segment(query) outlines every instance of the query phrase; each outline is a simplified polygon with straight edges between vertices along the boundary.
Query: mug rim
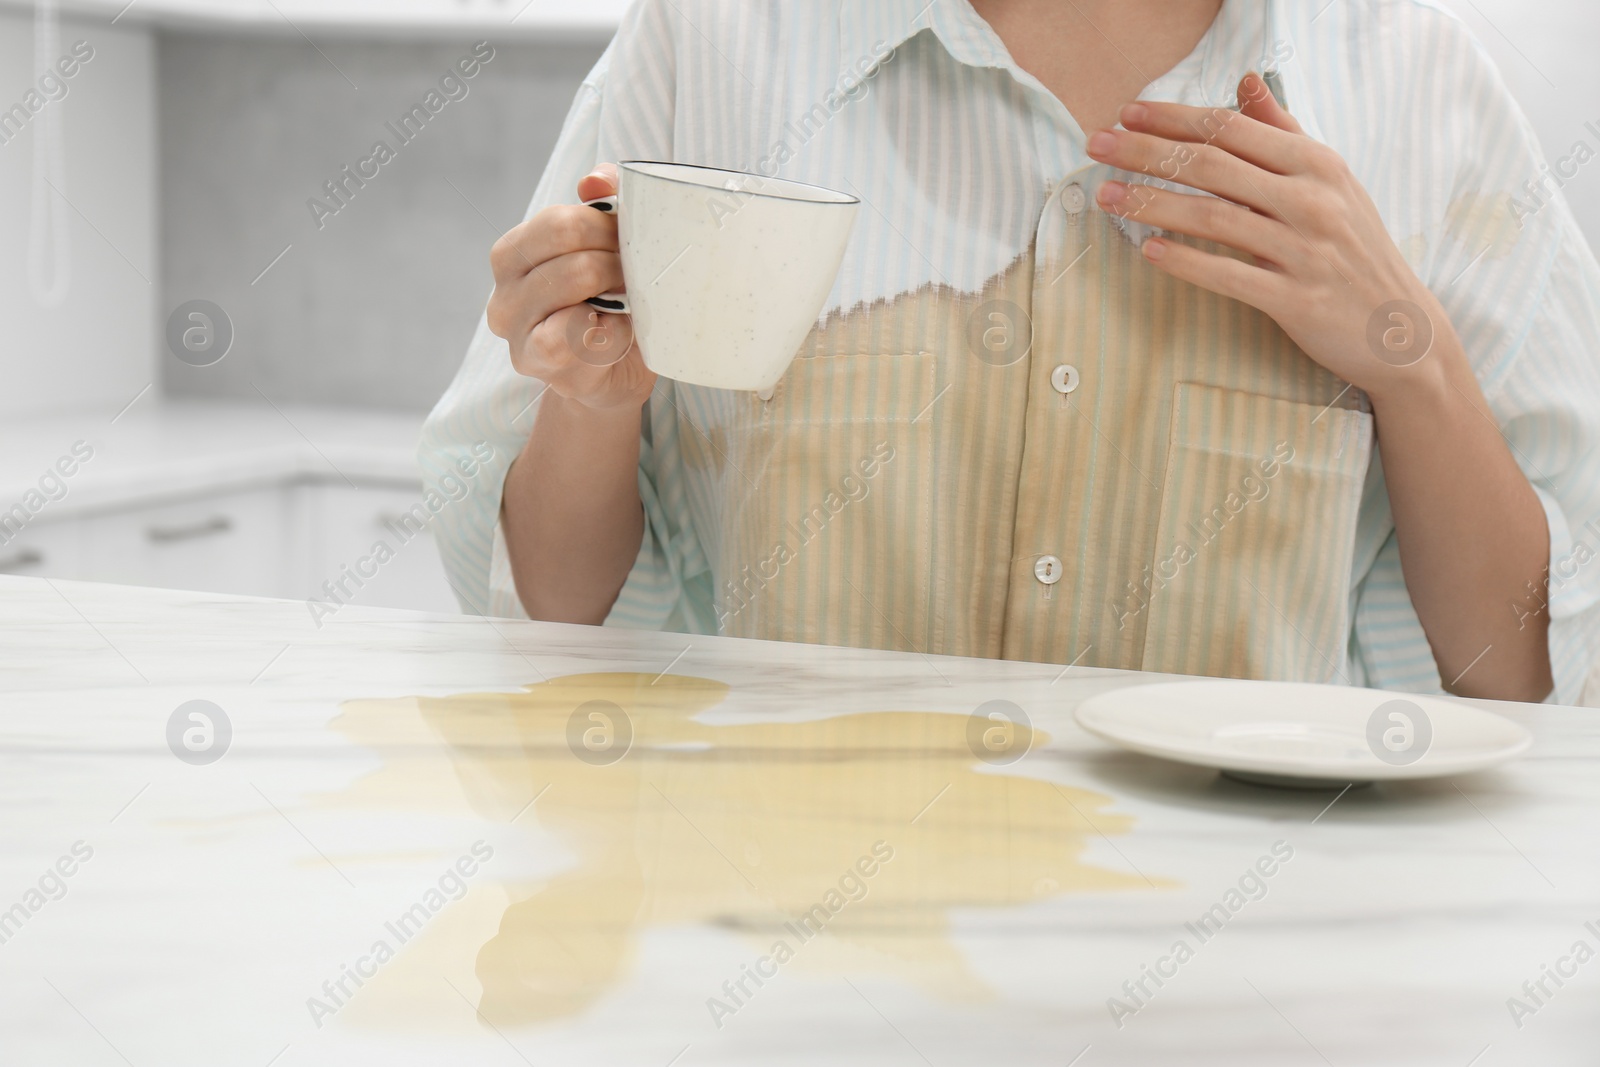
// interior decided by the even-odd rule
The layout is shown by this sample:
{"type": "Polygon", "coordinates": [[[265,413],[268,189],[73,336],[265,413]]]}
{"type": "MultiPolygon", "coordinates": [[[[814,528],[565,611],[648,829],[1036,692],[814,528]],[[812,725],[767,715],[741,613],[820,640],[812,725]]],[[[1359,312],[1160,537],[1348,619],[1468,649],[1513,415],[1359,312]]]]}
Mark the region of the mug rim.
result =
{"type": "Polygon", "coordinates": [[[747,195],[827,207],[839,207],[858,206],[861,202],[859,197],[815,184],[710,166],[662,160],[635,160],[618,161],[619,170],[630,169],[648,178],[691,186],[716,192],[736,192],[747,195]],[[728,190],[642,169],[641,165],[646,166],[678,168],[744,177],[750,177],[827,194],[831,199],[817,199],[763,190],[728,190]]]}

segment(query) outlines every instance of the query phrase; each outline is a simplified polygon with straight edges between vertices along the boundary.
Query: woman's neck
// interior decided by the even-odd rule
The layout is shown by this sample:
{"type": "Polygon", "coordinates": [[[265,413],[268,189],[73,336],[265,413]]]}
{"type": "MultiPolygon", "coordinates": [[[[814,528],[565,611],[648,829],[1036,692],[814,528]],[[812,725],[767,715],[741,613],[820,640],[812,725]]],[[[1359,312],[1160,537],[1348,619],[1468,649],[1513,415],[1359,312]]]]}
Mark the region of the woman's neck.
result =
{"type": "Polygon", "coordinates": [[[996,32],[1019,66],[1033,75],[1062,101],[1086,133],[1116,124],[1121,106],[1136,98],[1147,85],[1177,65],[1198,44],[1220,11],[1223,0],[970,0],[977,12],[996,32]]]}

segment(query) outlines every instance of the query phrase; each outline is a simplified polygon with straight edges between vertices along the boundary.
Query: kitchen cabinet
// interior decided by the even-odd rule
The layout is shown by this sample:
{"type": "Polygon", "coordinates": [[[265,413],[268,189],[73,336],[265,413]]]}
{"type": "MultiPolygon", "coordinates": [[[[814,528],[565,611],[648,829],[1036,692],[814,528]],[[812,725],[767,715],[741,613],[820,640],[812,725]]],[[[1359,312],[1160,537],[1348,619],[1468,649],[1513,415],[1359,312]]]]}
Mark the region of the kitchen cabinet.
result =
{"type": "Polygon", "coordinates": [[[398,524],[423,498],[415,461],[420,416],[367,410],[152,400],[140,403],[109,424],[101,413],[77,412],[0,422],[0,519],[9,513],[5,501],[29,501],[21,530],[0,525],[0,573],[285,599],[454,613],[458,610],[430,532],[398,524]],[[79,464],[60,491],[40,503],[41,473],[56,470],[57,457],[75,440],[79,464]],[[390,544],[381,567],[362,562],[381,539],[390,544]],[[341,586],[335,603],[326,588],[341,586]]]}
{"type": "Polygon", "coordinates": [[[31,523],[0,548],[0,573],[323,602],[336,609],[347,604],[453,613],[458,610],[430,530],[404,518],[421,499],[420,483],[383,480],[344,481],[297,476],[31,523]],[[373,552],[381,541],[388,551],[373,552]]]}
{"type": "Polygon", "coordinates": [[[299,489],[310,536],[301,599],[338,600],[370,607],[392,607],[451,612],[459,610],[446,579],[431,531],[407,517],[421,499],[421,486],[367,485],[356,487],[337,481],[303,485],[299,489]]]}
{"type": "Polygon", "coordinates": [[[45,521],[35,520],[8,538],[0,548],[0,575],[78,577],[83,575],[82,524],[71,521],[51,520],[45,521]]]}
{"type": "Polygon", "coordinates": [[[153,506],[133,508],[81,519],[82,555],[79,569],[84,579],[111,583],[264,596],[284,596],[290,587],[294,529],[287,503],[290,487],[277,484],[243,491],[204,495],[153,506]]]}

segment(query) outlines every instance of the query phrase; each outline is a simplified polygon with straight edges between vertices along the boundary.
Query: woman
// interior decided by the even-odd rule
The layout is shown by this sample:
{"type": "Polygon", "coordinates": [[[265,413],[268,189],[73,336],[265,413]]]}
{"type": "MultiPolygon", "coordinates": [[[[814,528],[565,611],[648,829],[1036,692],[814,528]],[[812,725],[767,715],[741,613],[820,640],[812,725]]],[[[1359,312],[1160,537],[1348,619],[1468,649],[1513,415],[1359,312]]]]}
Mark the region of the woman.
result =
{"type": "Polygon", "coordinates": [[[1587,566],[1600,512],[1597,266],[1563,202],[1535,185],[1542,157],[1487,57],[1455,20],[1418,0],[1303,5],[1271,0],[883,0],[744,5],[718,0],[640,0],[579,94],[526,221],[495,246],[496,292],[461,373],[429,421],[422,457],[430,474],[486,439],[509,466],[502,497],[442,516],[446,560],[469,609],[536,618],[1184,673],[1329,681],[1512,699],[1576,702],[1596,653],[1600,566],[1587,566]],[[828,308],[772,398],[657,381],[642,363],[626,320],[593,315],[584,299],[623,286],[614,219],[579,204],[614,189],[613,160],[670,159],[773,174],[857,193],[864,207],[828,308]]]}

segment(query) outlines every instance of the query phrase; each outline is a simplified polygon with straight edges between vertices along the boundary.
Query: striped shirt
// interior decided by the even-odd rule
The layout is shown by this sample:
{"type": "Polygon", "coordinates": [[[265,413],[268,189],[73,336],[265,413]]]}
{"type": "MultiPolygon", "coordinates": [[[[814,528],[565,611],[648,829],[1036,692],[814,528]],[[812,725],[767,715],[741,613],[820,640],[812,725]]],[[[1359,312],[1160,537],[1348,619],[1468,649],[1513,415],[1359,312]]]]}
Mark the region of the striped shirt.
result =
{"type": "MultiPolygon", "coordinates": [[[[602,160],[664,159],[761,172],[853,192],[863,200],[851,246],[817,329],[771,403],[661,380],[645,411],[639,478],[647,535],[607,624],[1188,672],[1313,678],[1425,693],[1442,683],[1403,580],[1380,461],[1362,401],[1277,352],[1277,335],[1247,313],[1194,302],[1196,347],[1141,426],[1118,430],[1122,413],[1144,401],[1128,361],[1152,335],[1169,344],[1191,298],[1124,269],[1142,228],[1097,212],[1091,191],[1116,173],[1089,160],[1078,124],[963,0],[741,4],[728,0],[639,0],[578,95],[528,214],[574,198],[576,182],[602,160]],[[1150,632],[1223,631],[1255,649],[1242,661],[1207,642],[1152,656],[1150,632]],[[998,360],[969,329],[974,321],[1030,330],[1030,344],[998,360]],[[1265,478],[1276,424],[1303,435],[1277,482],[1265,478]],[[1226,555],[1202,548],[1209,515],[1236,515],[1226,555]],[[1336,543],[1285,557],[1289,521],[1309,540],[1334,530],[1336,543]],[[1030,456],[1027,439],[1059,433],[1063,460],[1030,456]],[[1085,379],[1068,394],[1051,378],[1064,367],[1085,379]],[[1242,423],[1254,427],[1248,446],[1217,435],[1242,423]],[[1185,575],[1164,592],[1164,567],[1185,575]],[[1182,545],[1199,561],[1172,563],[1182,545]],[[1050,402],[1068,416],[1048,425],[1050,402]],[[1050,559],[1064,574],[1046,585],[1050,559]]],[[[1600,640],[1600,274],[1525,121],[1484,51],[1453,16],[1422,0],[1347,0],[1326,7],[1275,0],[1228,0],[1195,51],[1140,93],[1146,99],[1226,106],[1242,72],[1276,67],[1288,107],[1310,135],[1338,150],[1374,199],[1392,237],[1449,313],[1514,455],[1545,505],[1552,540],[1549,592],[1504,607],[1506,626],[1548,610],[1556,701],[1577,703],[1600,640]]],[[[425,427],[420,460],[430,482],[482,441],[494,446],[494,486],[527,440],[542,385],[513,372],[505,345],[481,323],[460,372],[425,427]]],[[[438,518],[445,563],[467,611],[520,617],[493,493],[481,493],[438,518]]]]}

